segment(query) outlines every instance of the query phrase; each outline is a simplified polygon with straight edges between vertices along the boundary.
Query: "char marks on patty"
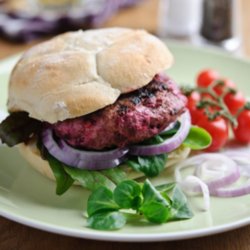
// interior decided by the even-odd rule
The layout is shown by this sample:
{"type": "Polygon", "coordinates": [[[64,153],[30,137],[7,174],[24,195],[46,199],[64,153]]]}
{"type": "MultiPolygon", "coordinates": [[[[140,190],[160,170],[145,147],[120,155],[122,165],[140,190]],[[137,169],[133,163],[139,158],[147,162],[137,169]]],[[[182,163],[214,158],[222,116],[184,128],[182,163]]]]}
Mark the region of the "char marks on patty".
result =
{"type": "Polygon", "coordinates": [[[177,118],[185,110],[186,99],[181,93],[173,81],[165,75],[160,74],[155,76],[153,80],[146,86],[130,93],[121,95],[115,103],[93,113],[80,117],[59,122],[52,126],[57,136],[65,140],[69,145],[80,148],[100,150],[115,147],[124,147],[128,145],[137,143],[156,135],[177,118]]]}

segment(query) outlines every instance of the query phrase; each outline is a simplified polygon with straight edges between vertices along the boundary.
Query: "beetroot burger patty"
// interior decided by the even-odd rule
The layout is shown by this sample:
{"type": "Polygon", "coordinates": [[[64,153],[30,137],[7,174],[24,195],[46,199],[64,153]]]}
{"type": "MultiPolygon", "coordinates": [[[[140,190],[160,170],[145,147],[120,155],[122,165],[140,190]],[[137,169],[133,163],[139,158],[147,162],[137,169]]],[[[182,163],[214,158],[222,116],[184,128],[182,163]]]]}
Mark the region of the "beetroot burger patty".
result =
{"type": "Polygon", "coordinates": [[[176,120],[179,115],[185,110],[186,98],[181,94],[172,80],[163,75],[156,75],[150,83],[144,87],[130,93],[121,95],[117,101],[113,104],[93,113],[80,117],[59,122],[52,126],[57,136],[63,139],[69,144],[75,147],[99,150],[114,147],[123,147],[127,145],[137,143],[149,138],[157,134],[164,129],[167,125],[176,120]]]}

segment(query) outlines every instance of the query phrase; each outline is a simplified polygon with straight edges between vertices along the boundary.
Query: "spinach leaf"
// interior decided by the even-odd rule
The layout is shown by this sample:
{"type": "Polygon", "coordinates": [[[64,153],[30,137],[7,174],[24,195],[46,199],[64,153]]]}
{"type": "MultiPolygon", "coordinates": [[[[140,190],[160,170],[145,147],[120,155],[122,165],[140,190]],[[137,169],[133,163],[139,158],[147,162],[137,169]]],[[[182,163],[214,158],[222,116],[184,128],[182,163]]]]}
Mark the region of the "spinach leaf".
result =
{"type": "Polygon", "coordinates": [[[125,163],[129,166],[132,167],[135,171],[139,172],[143,172],[147,177],[154,177],[159,175],[159,174],[164,168],[166,164],[167,160],[167,154],[159,154],[161,155],[149,156],[131,156],[129,160],[125,163]]]}
{"type": "Polygon", "coordinates": [[[155,136],[144,141],[139,144],[144,145],[150,145],[159,144],[165,141],[164,140],[161,136],[162,135],[155,135],[155,136]]]}
{"type": "Polygon", "coordinates": [[[161,223],[166,222],[166,221],[170,215],[170,204],[171,206],[170,198],[165,194],[167,197],[165,198],[152,184],[148,179],[144,183],[142,190],[143,198],[143,203],[140,209],[140,212],[151,222],[157,223],[161,223]]]}
{"type": "Polygon", "coordinates": [[[106,187],[102,186],[97,189],[90,195],[88,199],[87,210],[88,215],[91,216],[94,214],[102,212],[110,211],[114,211],[119,209],[119,207],[115,202],[114,200],[112,191],[106,187]]]}
{"type": "Polygon", "coordinates": [[[135,209],[137,210],[141,204],[142,200],[141,193],[141,186],[135,181],[131,180],[127,180],[122,182],[115,188],[114,193],[114,199],[116,203],[121,207],[119,208],[130,208],[135,209]]]}
{"type": "Polygon", "coordinates": [[[170,216],[170,207],[168,207],[161,203],[160,202],[152,201],[145,206],[145,205],[142,207],[140,211],[141,211],[148,221],[155,223],[163,223],[167,221],[169,216],[170,216]]]}
{"type": "Polygon", "coordinates": [[[131,218],[131,211],[127,212],[125,209],[135,210],[132,215],[136,215],[136,218],[144,218],[153,223],[163,223],[172,220],[186,219],[192,217],[192,213],[189,207],[188,207],[186,198],[179,188],[172,183],[158,186],[158,191],[148,179],[143,184],[130,180],[125,180],[118,184],[118,185],[113,192],[109,189],[103,186],[94,191],[89,197],[87,207],[88,217],[88,226],[95,229],[102,230],[114,230],[123,227],[127,219],[131,218]],[[172,199],[168,196],[168,191],[172,191],[172,199]]]}
{"type": "Polygon", "coordinates": [[[206,148],[211,144],[212,140],[211,135],[204,129],[200,127],[196,126],[192,126],[187,137],[186,138],[183,143],[183,145],[192,149],[193,150],[201,150],[206,148]]]}
{"type": "Polygon", "coordinates": [[[4,120],[0,123],[0,137],[1,141],[11,147],[23,142],[27,142],[33,134],[38,134],[38,133],[41,129],[42,123],[36,119],[30,118],[27,112],[13,112],[4,120]]]}
{"type": "Polygon", "coordinates": [[[178,186],[176,186],[173,191],[172,202],[171,215],[169,219],[173,220],[188,219],[194,216],[187,202],[187,198],[186,197],[178,186]]]}
{"type": "Polygon", "coordinates": [[[106,176],[116,184],[118,184],[123,181],[127,179],[127,176],[125,172],[124,172],[119,166],[114,168],[98,171],[102,174],[106,176]]]}
{"type": "Polygon", "coordinates": [[[144,198],[142,206],[144,206],[152,202],[157,202],[162,204],[166,206],[167,206],[171,205],[169,203],[161,194],[152,184],[149,180],[145,180],[142,190],[143,200],[144,198]]]}
{"type": "Polygon", "coordinates": [[[57,195],[61,195],[67,191],[73,184],[74,183],[74,179],[70,177],[64,169],[65,165],[53,157],[49,154],[46,154],[46,158],[52,170],[56,180],[56,193],[57,195]]]}
{"type": "Polygon", "coordinates": [[[81,185],[86,188],[93,191],[94,190],[101,186],[104,186],[113,189],[116,187],[115,183],[113,182],[99,171],[91,171],[80,169],[70,167],[66,167],[66,165],[64,168],[66,172],[69,176],[76,181],[78,181],[80,184],[81,185]]]}
{"type": "Polygon", "coordinates": [[[176,184],[175,182],[171,182],[169,183],[168,183],[156,186],[155,187],[158,191],[163,192],[169,192],[173,190],[176,185],[176,184]]]}
{"type": "Polygon", "coordinates": [[[89,217],[87,221],[88,227],[98,230],[116,230],[122,228],[126,223],[126,218],[123,213],[115,211],[111,212],[104,212],[95,214],[89,217]]]}

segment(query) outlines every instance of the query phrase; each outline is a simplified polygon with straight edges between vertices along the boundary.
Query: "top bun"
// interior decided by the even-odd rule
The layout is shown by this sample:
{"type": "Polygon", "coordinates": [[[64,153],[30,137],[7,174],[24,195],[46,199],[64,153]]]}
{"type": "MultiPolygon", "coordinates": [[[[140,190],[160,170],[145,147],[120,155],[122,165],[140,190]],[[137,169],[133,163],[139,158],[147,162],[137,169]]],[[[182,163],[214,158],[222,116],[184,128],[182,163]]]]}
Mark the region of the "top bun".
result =
{"type": "Polygon", "coordinates": [[[157,38],[142,30],[134,30],[123,28],[96,29],[95,30],[71,32],[58,36],[48,41],[35,46],[26,52],[21,58],[12,72],[10,80],[9,90],[8,109],[10,112],[21,111],[26,111],[33,118],[51,123],[81,116],[95,111],[115,102],[121,93],[129,92],[142,87],[148,84],[156,74],[170,67],[173,61],[173,57],[165,45],[157,38]]]}

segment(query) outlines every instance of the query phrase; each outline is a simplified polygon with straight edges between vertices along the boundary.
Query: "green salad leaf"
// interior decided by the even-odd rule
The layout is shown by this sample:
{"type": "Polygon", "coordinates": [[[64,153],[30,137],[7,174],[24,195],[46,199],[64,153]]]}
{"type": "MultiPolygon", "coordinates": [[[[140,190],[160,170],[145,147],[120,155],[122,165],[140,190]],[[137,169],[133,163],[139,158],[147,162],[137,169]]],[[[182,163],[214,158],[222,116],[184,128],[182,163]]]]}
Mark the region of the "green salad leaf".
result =
{"type": "Polygon", "coordinates": [[[116,184],[118,184],[123,181],[127,179],[127,176],[125,172],[119,167],[120,166],[114,168],[98,171],[99,172],[100,172],[115,183],[116,184]]]}
{"type": "Polygon", "coordinates": [[[143,199],[144,197],[143,203],[140,209],[140,210],[143,214],[148,220],[148,221],[156,223],[162,223],[166,222],[167,218],[169,217],[170,211],[170,205],[169,198],[166,199],[152,184],[148,179],[144,183],[142,191],[143,199]]]}
{"type": "Polygon", "coordinates": [[[138,209],[141,204],[142,200],[141,193],[141,186],[135,181],[131,180],[127,180],[122,182],[115,188],[114,193],[114,199],[116,203],[121,207],[119,208],[127,208],[138,209]]]}
{"type": "Polygon", "coordinates": [[[70,167],[66,167],[66,165],[64,168],[67,174],[76,181],[78,181],[80,185],[90,190],[94,190],[101,186],[105,186],[109,188],[114,189],[116,185],[113,181],[106,176],[102,174],[102,171],[91,171],[80,169],[70,167]]]}
{"type": "Polygon", "coordinates": [[[148,221],[154,223],[159,223],[157,224],[163,223],[167,221],[170,214],[170,208],[161,203],[156,201],[153,201],[142,207],[141,210],[140,210],[148,221]]]}
{"type": "Polygon", "coordinates": [[[104,186],[97,188],[89,197],[88,200],[87,211],[89,216],[93,216],[92,215],[97,213],[111,211],[115,211],[119,209],[119,207],[115,202],[113,197],[113,193],[111,190],[104,186]]]}
{"type": "Polygon", "coordinates": [[[170,219],[173,220],[189,219],[189,218],[193,217],[193,214],[187,202],[187,198],[186,197],[178,186],[176,186],[173,191],[172,200],[171,215],[170,219]]]}
{"type": "Polygon", "coordinates": [[[110,230],[118,229],[125,225],[126,221],[131,217],[132,213],[138,216],[135,218],[147,220],[152,223],[164,223],[172,220],[187,219],[192,217],[193,215],[187,203],[187,199],[178,186],[177,186],[172,183],[161,185],[159,188],[161,192],[148,180],[143,183],[137,183],[136,181],[126,180],[118,184],[114,191],[111,190],[105,187],[101,187],[96,190],[90,195],[87,206],[88,218],[88,226],[93,229],[110,230]]]}
{"type": "Polygon", "coordinates": [[[87,226],[94,229],[99,230],[116,230],[122,228],[126,223],[126,218],[123,213],[115,211],[111,212],[103,212],[95,214],[89,217],[87,221],[87,226]]]}
{"type": "Polygon", "coordinates": [[[173,190],[176,185],[176,182],[169,182],[171,183],[167,183],[155,186],[156,189],[160,192],[169,192],[173,190]]]}
{"type": "Polygon", "coordinates": [[[192,126],[187,137],[186,138],[183,143],[183,145],[192,149],[193,150],[201,150],[207,148],[212,142],[212,138],[210,134],[204,129],[200,127],[196,126],[192,126]]]}
{"type": "Polygon", "coordinates": [[[147,181],[146,179],[143,186],[142,193],[144,198],[142,206],[144,206],[154,201],[162,204],[166,206],[168,206],[170,205],[168,201],[168,200],[165,199],[157,189],[153,186],[151,182],[147,179],[147,181]]]}
{"type": "Polygon", "coordinates": [[[48,155],[47,153],[46,158],[51,168],[56,180],[56,193],[57,195],[61,195],[67,191],[73,184],[74,183],[74,179],[70,176],[67,173],[64,168],[65,166],[65,165],[53,157],[49,154],[48,155]]]}
{"type": "Polygon", "coordinates": [[[41,129],[42,122],[35,119],[31,118],[27,112],[13,112],[4,120],[0,123],[0,137],[1,141],[11,147],[16,145],[20,143],[27,142],[33,134],[37,134],[41,129]]]}
{"type": "Polygon", "coordinates": [[[127,162],[126,160],[126,164],[134,169],[135,171],[144,173],[146,177],[154,177],[159,175],[159,174],[164,168],[166,164],[168,156],[167,154],[159,154],[161,155],[147,156],[131,156],[127,162]]]}

